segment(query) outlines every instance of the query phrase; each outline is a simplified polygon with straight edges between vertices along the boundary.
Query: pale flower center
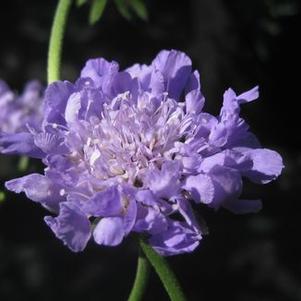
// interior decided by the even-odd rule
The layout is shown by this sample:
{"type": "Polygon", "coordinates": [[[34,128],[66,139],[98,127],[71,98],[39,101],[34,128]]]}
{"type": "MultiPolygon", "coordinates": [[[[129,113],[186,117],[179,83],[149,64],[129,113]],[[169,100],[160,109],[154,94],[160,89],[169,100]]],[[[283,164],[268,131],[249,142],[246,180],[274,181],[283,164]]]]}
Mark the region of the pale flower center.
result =
{"type": "Polygon", "coordinates": [[[152,165],[160,167],[163,161],[171,158],[175,150],[175,142],[182,137],[181,126],[185,120],[185,115],[180,104],[170,99],[166,98],[155,104],[148,93],[143,94],[138,100],[135,105],[129,100],[130,94],[126,93],[119,96],[109,104],[105,104],[100,120],[94,121],[83,148],[84,159],[89,167],[92,175],[99,179],[106,180],[110,178],[117,178],[119,182],[126,181],[135,184],[139,183],[143,177],[144,172],[152,165]]]}

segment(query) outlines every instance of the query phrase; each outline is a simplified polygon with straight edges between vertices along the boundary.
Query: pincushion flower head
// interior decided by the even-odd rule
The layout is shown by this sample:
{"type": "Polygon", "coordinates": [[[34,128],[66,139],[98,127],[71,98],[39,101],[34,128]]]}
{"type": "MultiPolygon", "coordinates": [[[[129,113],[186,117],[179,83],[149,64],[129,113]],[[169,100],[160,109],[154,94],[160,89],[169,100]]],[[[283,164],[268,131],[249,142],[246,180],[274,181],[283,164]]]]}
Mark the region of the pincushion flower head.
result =
{"type": "Polygon", "coordinates": [[[225,208],[235,213],[257,212],[262,206],[259,200],[240,200],[244,178],[260,184],[268,183],[280,175],[283,165],[280,155],[276,152],[262,147],[240,115],[240,106],[258,98],[258,86],[238,96],[231,88],[226,91],[219,116],[215,117],[203,111],[205,99],[201,92],[198,72],[192,70],[191,61],[183,52],[162,50],[150,65],[135,65],[123,71],[119,71],[118,64],[101,58],[89,60],[81,72],[80,78],[74,83],[59,81],[49,85],[45,94],[42,128],[31,130],[26,138],[12,141],[10,147],[17,143],[20,151],[25,150],[28,155],[42,159],[46,166],[44,174],[32,174],[6,182],[6,188],[16,192],[25,192],[28,198],[41,204],[53,213],[44,219],[56,236],[73,251],[83,251],[91,237],[98,245],[117,246],[132,232],[141,233],[147,237],[150,245],[161,255],[172,255],[192,251],[198,246],[204,232],[198,223],[192,208],[192,204],[202,204],[214,209],[225,208]]]}
{"type": "Polygon", "coordinates": [[[32,136],[28,134],[31,129],[36,130],[39,128],[42,121],[43,105],[42,96],[43,98],[43,88],[40,82],[34,80],[27,83],[22,94],[19,95],[12,91],[4,81],[0,80],[0,151],[4,153],[16,153],[19,146],[17,142],[21,137],[23,139],[27,136],[32,136]]]}

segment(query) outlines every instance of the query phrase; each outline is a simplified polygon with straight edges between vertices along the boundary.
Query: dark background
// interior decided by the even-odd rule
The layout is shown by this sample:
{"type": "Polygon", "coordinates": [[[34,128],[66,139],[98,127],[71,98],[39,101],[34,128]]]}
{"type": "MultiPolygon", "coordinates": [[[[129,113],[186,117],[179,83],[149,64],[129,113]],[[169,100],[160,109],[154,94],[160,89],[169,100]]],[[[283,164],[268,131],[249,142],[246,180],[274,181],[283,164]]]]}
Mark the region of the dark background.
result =
{"type": "MultiPolygon", "coordinates": [[[[298,66],[300,54],[300,1],[254,0],[214,0],[176,1],[148,0],[147,5],[150,17],[147,23],[134,18],[131,22],[122,18],[111,3],[106,10],[102,19],[96,26],[89,27],[87,23],[88,6],[78,9],[73,7],[66,35],[63,60],[63,78],[74,81],[87,58],[100,56],[118,61],[123,68],[136,62],[150,63],[159,50],[173,48],[185,51],[192,59],[194,67],[201,72],[202,89],[206,97],[206,110],[216,115],[222,103],[222,93],[230,86],[240,93],[259,83],[261,94],[260,100],[243,108],[243,114],[264,146],[277,150],[283,155],[286,168],[277,182],[262,186],[246,184],[244,194],[249,197],[263,198],[264,208],[259,214],[243,216],[234,215],[222,210],[216,213],[201,207],[199,212],[207,222],[210,232],[195,253],[168,258],[182,284],[189,300],[194,301],[230,300],[253,301],[301,300],[300,218],[301,208],[299,196],[301,191],[300,119],[300,70],[298,66]]],[[[125,300],[130,290],[136,268],[137,248],[133,239],[129,238],[121,246],[114,248],[104,248],[91,243],[82,254],[73,254],[54,237],[43,221],[46,211],[27,200],[24,196],[8,193],[5,201],[0,204],[0,300],[125,300]]],[[[25,1],[11,0],[1,3],[0,16],[0,77],[6,80],[13,89],[20,90],[28,79],[37,78],[46,82],[46,58],[49,32],[56,1],[46,0],[25,1]]],[[[0,156],[1,188],[4,180],[21,175],[16,171],[17,159],[0,156]]],[[[154,272],[144,300],[169,300],[154,272]]],[[[30,170],[41,170],[41,166],[31,160],[30,170]]]]}

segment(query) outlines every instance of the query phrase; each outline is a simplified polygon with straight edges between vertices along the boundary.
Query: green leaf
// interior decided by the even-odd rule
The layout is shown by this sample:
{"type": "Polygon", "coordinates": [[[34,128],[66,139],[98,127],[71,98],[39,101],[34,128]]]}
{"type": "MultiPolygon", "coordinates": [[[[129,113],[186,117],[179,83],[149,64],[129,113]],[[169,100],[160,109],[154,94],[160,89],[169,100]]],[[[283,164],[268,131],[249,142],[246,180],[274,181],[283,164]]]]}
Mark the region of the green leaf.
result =
{"type": "Polygon", "coordinates": [[[93,0],[90,8],[89,19],[89,23],[92,25],[94,25],[101,17],[104,11],[104,9],[107,3],[107,0],[93,0]]]}
{"type": "Polygon", "coordinates": [[[81,7],[83,5],[88,1],[86,0],[76,0],[76,5],[77,7],[81,7]]]}
{"type": "Polygon", "coordinates": [[[148,19],[148,13],[145,5],[144,0],[131,0],[130,3],[130,4],[132,8],[135,12],[137,16],[141,18],[142,20],[147,21],[148,19]]]}
{"type": "Polygon", "coordinates": [[[116,6],[119,12],[122,16],[128,20],[132,19],[131,18],[131,14],[130,14],[128,5],[125,0],[114,0],[116,6]]]}

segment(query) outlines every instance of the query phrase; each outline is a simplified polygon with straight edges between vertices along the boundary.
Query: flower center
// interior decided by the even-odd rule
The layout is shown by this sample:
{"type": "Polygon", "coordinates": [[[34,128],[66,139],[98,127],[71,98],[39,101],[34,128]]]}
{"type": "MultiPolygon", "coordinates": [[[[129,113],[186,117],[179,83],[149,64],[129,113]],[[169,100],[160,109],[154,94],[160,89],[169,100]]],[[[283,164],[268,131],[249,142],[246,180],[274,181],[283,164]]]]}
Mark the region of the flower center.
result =
{"type": "Polygon", "coordinates": [[[86,142],[83,148],[85,160],[88,164],[91,174],[99,179],[106,180],[113,177],[118,179],[118,181],[127,181],[135,185],[141,186],[144,172],[152,165],[160,167],[164,160],[170,159],[175,150],[175,142],[179,140],[182,136],[181,129],[185,115],[180,104],[171,99],[167,98],[160,100],[152,98],[146,92],[134,102],[128,92],[119,96],[109,104],[105,104],[100,118],[96,120],[91,121],[91,128],[87,137],[86,142]]]}

